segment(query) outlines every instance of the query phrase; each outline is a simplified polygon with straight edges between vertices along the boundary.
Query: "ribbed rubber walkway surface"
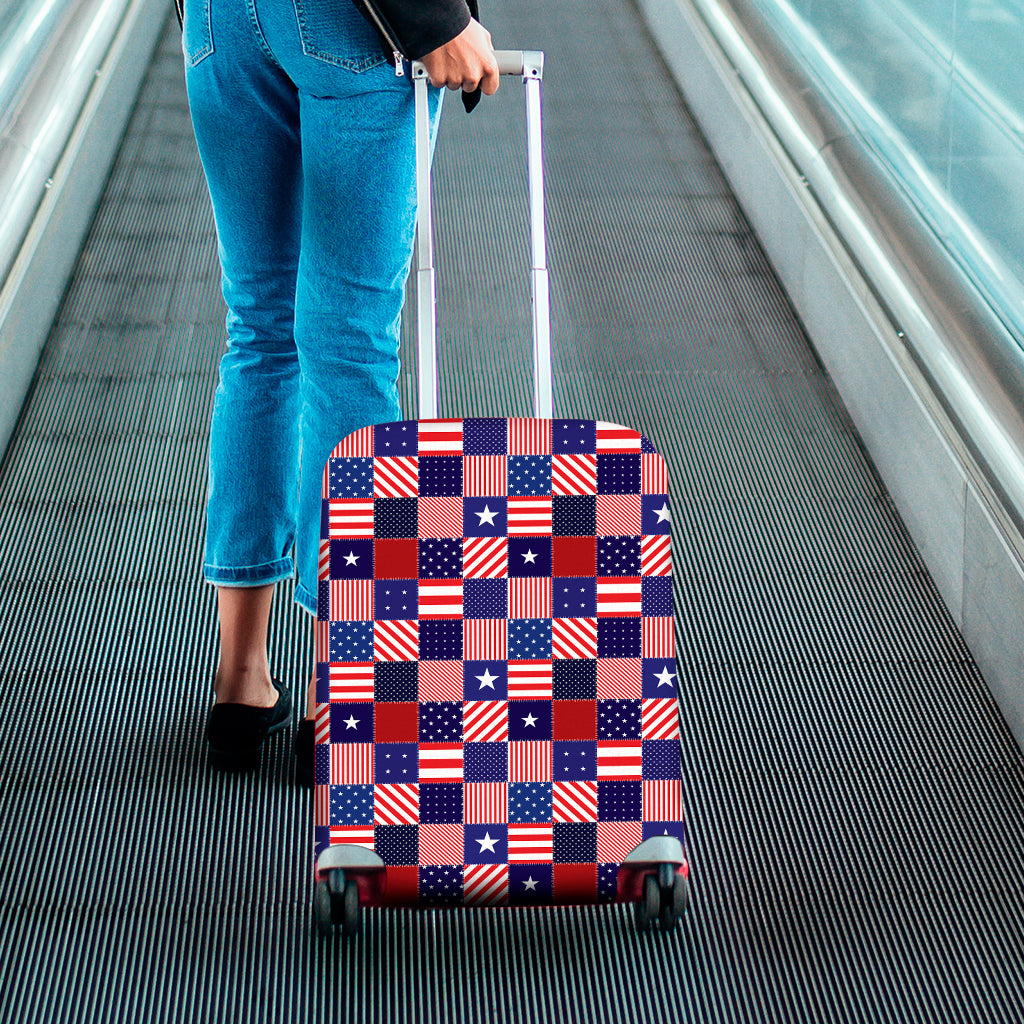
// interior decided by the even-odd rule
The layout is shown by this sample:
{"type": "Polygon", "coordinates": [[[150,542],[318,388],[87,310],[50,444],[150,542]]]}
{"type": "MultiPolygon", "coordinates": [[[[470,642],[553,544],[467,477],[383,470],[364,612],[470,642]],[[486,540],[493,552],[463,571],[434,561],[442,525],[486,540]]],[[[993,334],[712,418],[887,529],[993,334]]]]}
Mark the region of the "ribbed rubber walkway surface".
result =
{"type": "MultiPolygon", "coordinates": [[[[371,914],[358,942],[320,944],[310,933],[308,799],[292,785],[289,742],[273,742],[258,775],[231,779],[209,773],[201,740],[215,659],[213,594],[199,579],[207,420],[223,326],[213,230],[188,122],[174,22],[161,45],[0,478],[0,1019],[13,1022],[593,1021],[1024,1021],[1024,775],[1017,751],[756,244],[628,2],[491,4],[495,41],[547,50],[546,117],[558,412],[621,421],[645,432],[666,452],[672,474],[686,791],[696,908],[674,936],[636,936],[629,908],[371,914]]],[[[446,356],[442,411],[455,415],[527,413],[524,206],[507,185],[519,167],[520,87],[510,83],[469,120],[451,103],[438,156],[445,323],[446,356]]],[[[273,616],[272,661],[300,701],[311,655],[308,629],[283,586],[273,616]]]]}

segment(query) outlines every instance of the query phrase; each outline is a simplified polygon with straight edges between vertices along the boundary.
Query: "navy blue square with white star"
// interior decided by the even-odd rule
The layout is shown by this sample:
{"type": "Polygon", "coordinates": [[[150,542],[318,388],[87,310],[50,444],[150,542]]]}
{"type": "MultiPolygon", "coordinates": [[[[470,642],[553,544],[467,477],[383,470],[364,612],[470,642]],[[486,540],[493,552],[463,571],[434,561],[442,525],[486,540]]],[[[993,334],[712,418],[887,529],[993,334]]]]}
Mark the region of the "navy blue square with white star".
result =
{"type": "Polygon", "coordinates": [[[314,781],[315,785],[319,786],[328,784],[330,779],[330,750],[328,745],[317,743],[314,749],[314,781]]]}
{"type": "Polygon", "coordinates": [[[373,539],[342,539],[330,541],[330,574],[332,580],[355,579],[373,579],[373,539]]]}
{"type": "Polygon", "coordinates": [[[597,541],[597,576],[639,576],[641,572],[641,538],[637,536],[598,536],[597,541]]]}
{"type": "Polygon", "coordinates": [[[597,862],[597,823],[576,823],[554,822],[553,827],[553,862],[558,863],[593,864],[597,862]]]}
{"type": "Polygon", "coordinates": [[[631,618],[599,618],[597,622],[598,636],[598,658],[640,658],[642,651],[642,619],[637,617],[631,618]]]}
{"type": "Polygon", "coordinates": [[[463,497],[463,534],[467,537],[503,537],[508,533],[507,514],[507,499],[503,497],[463,497]]]}
{"type": "Polygon", "coordinates": [[[603,821],[638,821],[642,819],[642,782],[638,780],[606,780],[598,782],[598,820],[603,821]]]}
{"type": "Polygon", "coordinates": [[[551,904],[553,897],[553,866],[549,864],[526,864],[514,863],[509,866],[509,904],[515,906],[551,904]]]}
{"type": "Polygon", "coordinates": [[[554,781],[597,781],[597,741],[554,741],[552,745],[552,765],[554,781]]]}
{"type": "Polygon", "coordinates": [[[434,783],[421,786],[419,817],[422,824],[462,823],[464,814],[463,807],[463,785],[459,783],[434,783]]]}
{"type": "Polygon", "coordinates": [[[508,625],[508,655],[510,660],[522,660],[545,659],[552,657],[552,619],[510,619],[508,625]]]}
{"type": "Polygon", "coordinates": [[[552,495],[552,536],[592,536],[596,534],[596,495],[552,495]]]}
{"type": "Polygon", "coordinates": [[[418,743],[376,743],[374,747],[374,779],[376,784],[409,784],[418,782],[419,748],[418,743]]]}
{"type": "Polygon", "coordinates": [[[377,620],[409,620],[416,619],[418,615],[418,585],[416,580],[374,580],[374,615],[377,620]]]}
{"type": "Polygon", "coordinates": [[[500,782],[508,782],[508,745],[504,742],[466,742],[464,746],[464,761],[463,766],[465,783],[500,782]]]}
{"type": "Polygon", "coordinates": [[[419,492],[421,496],[463,496],[463,462],[461,456],[432,456],[419,459],[419,492]]]}
{"type": "Polygon", "coordinates": [[[552,572],[552,537],[523,536],[508,537],[508,571],[510,577],[550,577],[552,572]]]}
{"type": "Polygon", "coordinates": [[[418,425],[416,421],[400,421],[375,426],[373,430],[374,438],[374,454],[379,457],[404,457],[417,455],[418,449],[418,425]]]}
{"type": "Polygon", "coordinates": [[[451,866],[443,865],[440,866],[420,866],[419,871],[419,894],[421,903],[425,906],[451,906],[461,904],[463,899],[464,869],[462,865],[451,866]]]}
{"type": "Polygon", "coordinates": [[[642,734],[641,700],[597,700],[597,724],[599,740],[640,739],[642,734]]]}
{"type": "Polygon", "coordinates": [[[553,661],[552,697],[556,700],[595,700],[597,695],[597,662],[593,659],[560,660],[553,661]]]}
{"type": "Polygon", "coordinates": [[[372,785],[338,785],[329,787],[329,823],[333,826],[349,826],[372,825],[374,818],[374,794],[372,785]]]}
{"type": "Polygon", "coordinates": [[[488,661],[465,661],[463,667],[463,689],[464,699],[476,701],[506,700],[508,695],[508,663],[502,660],[488,661]]]}
{"type": "Polygon", "coordinates": [[[556,578],[552,579],[552,613],[554,618],[594,618],[597,614],[597,582],[595,578],[577,577],[556,578]]]}
{"type": "Polygon", "coordinates": [[[552,821],[553,813],[553,791],[551,782],[509,782],[508,799],[509,822],[514,823],[548,823],[552,821]]]}
{"type": "Polygon", "coordinates": [[[374,666],[374,700],[380,702],[409,702],[418,700],[418,662],[376,662],[374,666]]]}
{"type": "Polygon", "coordinates": [[[373,649],[373,623],[365,620],[349,621],[338,620],[330,622],[328,626],[328,640],[329,658],[331,662],[370,662],[374,660],[373,649]]]}
{"type": "Polygon", "coordinates": [[[374,850],[388,866],[406,866],[417,865],[419,861],[418,825],[376,825],[374,832],[374,850]]]}
{"type": "Polygon", "coordinates": [[[330,739],[332,743],[372,743],[374,735],[374,705],[370,702],[348,703],[333,702],[330,707],[330,739]]]}
{"type": "Polygon", "coordinates": [[[463,626],[462,619],[453,620],[421,621],[419,625],[419,653],[421,661],[457,661],[463,658],[463,626]]]}
{"type": "Polygon", "coordinates": [[[671,699],[677,697],[677,685],[678,681],[674,659],[660,658],[645,658],[642,662],[642,695],[646,698],[660,698],[671,699]]]}
{"type": "Polygon", "coordinates": [[[596,422],[585,420],[554,419],[552,423],[552,454],[592,454],[596,452],[596,422]]]}
{"type": "Polygon", "coordinates": [[[508,617],[508,581],[504,579],[484,579],[468,578],[463,582],[463,618],[468,619],[503,619],[508,617]]]}
{"type": "Polygon", "coordinates": [[[464,852],[466,864],[501,864],[508,862],[508,832],[506,824],[465,824],[464,829],[464,852]]]}
{"type": "Polygon", "coordinates": [[[508,423],[506,418],[463,418],[463,453],[467,456],[486,456],[505,455],[507,451],[507,439],[508,423]]]}
{"type": "Polygon", "coordinates": [[[322,622],[329,621],[330,617],[329,611],[330,609],[330,580],[318,580],[317,599],[317,614],[318,620],[322,622]]]}
{"type": "Polygon", "coordinates": [[[644,576],[642,580],[642,615],[646,618],[652,618],[671,617],[673,613],[672,600],[672,578],[668,576],[644,576]]]}
{"type": "Polygon", "coordinates": [[[533,701],[529,700],[517,700],[510,703],[508,711],[508,737],[510,741],[549,741],[552,737],[552,702],[548,700],[533,701]]]}
{"type": "Polygon", "coordinates": [[[374,502],[374,536],[378,538],[413,538],[418,536],[418,499],[414,497],[388,498],[376,498],[374,502]]]}
{"type": "Polygon", "coordinates": [[[551,455],[514,455],[509,457],[507,465],[508,493],[513,496],[547,496],[551,494],[552,486],[551,455]]]}
{"type": "Polygon", "coordinates": [[[418,550],[419,578],[455,579],[462,577],[462,541],[458,538],[430,538],[419,540],[418,550]]]}
{"type": "Polygon", "coordinates": [[[671,780],[680,778],[681,770],[681,749],[679,740],[643,740],[643,778],[650,780],[671,780]]]}
{"type": "Polygon", "coordinates": [[[463,706],[461,702],[421,702],[419,706],[419,738],[421,742],[461,742],[463,737],[463,706]]]}
{"type": "Polygon", "coordinates": [[[684,821],[652,821],[642,823],[642,839],[646,840],[653,837],[666,835],[675,837],[685,846],[686,842],[684,821]]]}
{"type": "Polygon", "coordinates": [[[670,534],[671,519],[667,495],[641,495],[641,534],[670,534]]]}
{"type": "Polygon", "coordinates": [[[641,458],[639,453],[599,453],[597,457],[597,494],[638,494],[641,488],[641,458]]]}
{"type": "Polygon", "coordinates": [[[601,902],[613,902],[617,895],[617,881],[620,864],[598,864],[598,897],[601,902]]]}
{"type": "Polygon", "coordinates": [[[368,457],[345,457],[329,459],[328,484],[328,497],[334,499],[373,498],[373,459],[368,457]]]}

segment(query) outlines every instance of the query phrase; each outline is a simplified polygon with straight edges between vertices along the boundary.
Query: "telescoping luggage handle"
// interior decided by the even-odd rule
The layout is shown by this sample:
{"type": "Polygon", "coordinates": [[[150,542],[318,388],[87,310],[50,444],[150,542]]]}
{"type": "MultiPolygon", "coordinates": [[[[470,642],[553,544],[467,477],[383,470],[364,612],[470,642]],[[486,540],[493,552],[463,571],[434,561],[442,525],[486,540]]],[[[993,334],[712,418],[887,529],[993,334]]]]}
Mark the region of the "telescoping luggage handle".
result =
{"type": "MultiPolygon", "coordinates": [[[[501,75],[522,76],[526,90],[529,193],[530,197],[534,404],[535,417],[552,418],[552,389],[550,315],[545,231],[540,84],[542,78],[544,54],[538,51],[499,50],[495,54],[501,75]]],[[[418,61],[411,66],[415,86],[416,117],[417,217],[417,340],[419,367],[419,419],[429,419],[437,417],[437,373],[434,275],[431,206],[429,122],[426,68],[418,61]]]]}

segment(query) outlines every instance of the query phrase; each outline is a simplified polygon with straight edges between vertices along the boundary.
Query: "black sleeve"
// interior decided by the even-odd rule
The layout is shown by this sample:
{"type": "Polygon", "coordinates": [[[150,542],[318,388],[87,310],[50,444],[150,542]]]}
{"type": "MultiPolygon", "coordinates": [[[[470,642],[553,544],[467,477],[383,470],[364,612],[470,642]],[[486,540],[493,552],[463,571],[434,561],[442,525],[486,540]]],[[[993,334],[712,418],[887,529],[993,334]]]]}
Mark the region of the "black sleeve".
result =
{"type": "Polygon", "coordinates": [[[417,60],[453,39],[463,31],[470,22],[471,10],[467,0],[376,0],[376,5],[390,24],[396,27],[401,26],[401,40],[406,56],[413,60],[417,60]]]}

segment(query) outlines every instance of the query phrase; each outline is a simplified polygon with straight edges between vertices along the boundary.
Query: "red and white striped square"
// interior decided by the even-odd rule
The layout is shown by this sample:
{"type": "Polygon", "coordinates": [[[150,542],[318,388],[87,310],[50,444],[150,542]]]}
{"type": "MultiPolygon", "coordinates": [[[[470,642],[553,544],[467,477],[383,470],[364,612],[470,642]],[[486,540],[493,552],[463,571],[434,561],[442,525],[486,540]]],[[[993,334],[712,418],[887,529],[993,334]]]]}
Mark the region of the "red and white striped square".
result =
{"type": "Polygon", "coordinates": [[[507,507],[508,536],[550,536],[552,531],[552,496],[509,496],[507,507]]]}
{"type": "Polygon", "coordinates": [[[424,865],[461,865],[464,861],[464,829],[462,824],[421,824],[419,828],[419,864],[424,865]]]}
{"type": "Polygon", "coordinates": [[[318,562],[318,581],[325,581],[330,579],[330,539],[322,539],[319,541],[318,562]]]}
{"type": "Polygon", "coordinates": [[[420,456],[443,455],[463,455],[463,421],[459,419],[418,420],[418,451],[420,456]]]}
{"type": "Polygon", "coordinates": [[[654,453],[643,453],[641,457],[641,494],[668,494],[668,477],[666,464],[664,459],[661,455],[654,453]]]}
{"type": "Polygon", "coordinates": [[[376,620],[374,624],[374,661],[417,661],[419,656],[419,624],[417,620],[376,620]]]}
{"type": "Polygon", "coordinates": [[[509,619],[547,619],[552,617],[552,581],[550,577],[514,577],[509,579],[509,619]]]}
{"type": "Polygon", "coordinates": [[[508,578],[508,538],[482,538],[464,538],[463,543],[463,574],[465,578],[508,578]]]}
{"type": "Polygon", "coordinates": [[[366,784],[373,784],[374,760],[374,745],[370,743],[334,743],[329,745],[329,781],[331,785],[366,784]]]}
{"type": "Polygon", "coordinates": [[[670,576],[672,571],[671,550],[671,539],[669,535],[644,535],[641,539],[641,575],[646,576],[670,576]]]}
{"type": "Polygon", "coordinates": [[[597,659],[597,700],[623,699],[641,699],[643,691],[643,671],[642,660],[638,659],[597,659]]]}
{"type": "Polygon", "coordinates": [[[315,660],[319,663],[325,663],[330,661],[330,646],[329,642],[330,634],[330,625],[328,621],[322,620],[318,620],[315,626],[314,635],[315,660]]]}
{"type": "Polygon", "coordinates": [[[642,784],[642,802],[643,820],[648,821],[683,821],[682,790],[681,780],[645,780],[642,784]]]}
{"type": "Polygon", "coordinates": [[[373,850],[374,844],[374,828],[367,826],[329,826],[329,839],[330,845],[351,845],[362,846],[373,850]]]}
{"type": "Polygon", "coordinates": [[[553,620],[552,637],[552,652],[555,660],[591,659],[597,658],[598,643],[596,618],[563,619],[557,618],[553,620]]]}
{"type": "Polygon", "coordinates": [[[641,435],[634,430],[623,426],[602,421],[596,421],[596,450],[600,453],[639,453],[641,449],[641,435]]]}
{"type": "Polygon", "coordinates": [[[642,701],[642,739],[679,739],[678,712],[676,699],[648,698],[642,701]]]}
{"type": "Polygon", "coordinates": [[[641,495],[596,495],[596,533],[600,536],[639,536],[642,532],[641,495]]]}
{"type": "Polygon", "coordinates": [[[588,454],[565,454],[552,456],[552,493],[560,495],[595,495],[597,491],[597,464],[596,455],[588,454]]]}
{"type": "Polygon", "coordinates": [[[404,457],[379,457],[374,459],[374,497],[384,498],[393,497],[417,497],[419,487],[418,458],[413,456],[404,457]]]}
{"type": "MultiPolygon", "coordinates": [[[[465,701],[463,707],[463,739],[468,742],[492,742],[508,740],[508,707],[506,701],[465,701]]],[[[500,819],[484,819],[488,820],[502,820],[500,819]]]]}
{"type": "Polygon", "coordinates": [[[508,821],[508,792],[507,783],[469,783],[464,786],[464,822],[469,823],[503,823],[508,821]]]}
{"type": "Polygon", "coordinates": [[[508,455],[551,455],[551,421],[542,419],[511,418],[508,422],[508,455]]]}
{"type": "Polygon", "coordinates": [[[419,784],[379,784],[374,786],[374,823],[380,825],[419,824],[419,784]]]}
{"type": "Polygon", "coordinates": [[[476,864],[465,866],[464,883],[464,903],[468,906],[500,906],[508,903],[509,893],[509,869],[507,864],[486,865],[476,864]]]}
{"type": "Polygon", "coordinates": [[[368,457],[373,455],[373,427],[369,426],[358,430],[349,435],[335,446],[331,453],[330,458],[358,457],[368,457]]]}
{"type": "Polygon", "coordinates": [[[463,783],[463,745],[459,743],[421,743],[419,747],[419,777],[421,783],[463,783]]]}
{"type": "Polygon", "coordinates": [[[461,538],[463,534],[463,502],[461,497],[420,497],[418,501],[418,537],[423,538],[461,538]]]}
{"type": "Polygon", "coordinates": [[[493,456],[465,456],[463,462],[463,495],[468,496],[503,496],[507,494],[507,456],[493,456]]]}
{"type": "Polygon", "coordinates": [[[598,804],[597,783],[593,781],[553,782],[553,820],[559,822],[596,822],[598,818],[598,804]]]}
{"type": "Polygon", "coordinates": [[[622,863],[626,858],[643,840],[642,822],[599,822],[597,826],[597,859],[599,863],[622,863]]]}
{"type": "Polygon", "coordinates": [[[508,859],[510,863],[551,863],[553,859],[553,824],[509,824],[508,859]]]}
{"type": "Polygon", "coordinates": [[[314,744],[329,744],[330,740],[330,703],[319,703],[316,707],[314,724],[314,744]]]}
{"type": "Polygon", "coordinates": [[[510,700],[520,699],[525,700],[552,699],[553,675],[552,662],[548,660],[514,660],[508,662],[508,695],[510,700]]]}
{"type": "Polygon", "coordinates": [[[642,649],[641,653],[643,658],[654,658],[675,659],[673,618],[667,617],[663,618],[643,618],[642,623],[642,649]]]}
{"type": "Polygon", "coordinates": [[[373,663],[328,663],[329,701],[345,702],[368,701],[374,700],[375,692],[373,663]]]}
{"type": "Polygon", "coordinates": [[[313,823],[315,827],[326,827],[330,825],[330,787],[326,785],[317,785],[314,791],[313,814],[313,823]]]}
{"type": "Polygon", "coordinates": [[[329,618],[333,621],[370,621],[374,619],[373,608],[374,593],[372,580],[332,580],[329,584],[329,618]]]}
{"type": "Polygon", "coordinates": [[[643,749],[640,741],[597,741],[597,772],[599,781],[638,779],[642,778],[643,749]]]}
{"type": "Polygon", "coordinates": [[[552,781],[552,743],[547,741],[515,741],[509,743],[509,782],[552,781]]]}
{"type": "Polygon", "coordinates": [[[418,695],[420,701],[436,702],[463,700],[463,663],[459,661],[422,661],[418,668],[418,695]]]}
{"type": "Polygon", "coordinates": [[[418,614],[420,619],[448,619],[461,618],[463,613],[463,583],[462,579],[454,580],[420,579],[419,584],[419,593],[418,614]]]}
{"type": "Polygon", "coordinates": [[[464,637],[463,656],[466,661],[507,660],[507,619],[465,619],[464,624],[464,637]]]}
{"type": "Polygon", "coordinates": [[[330,539],[370,538],[374,537],[374,504],[372,499],[328,499],[328,535],[330,539]]]}
{"type": "Polygon", "coordinates": [[[642,610],[642,585],[640,577],[598,577],[596,582],[597,604],[597,617],[640,617],[642,610]]]}

